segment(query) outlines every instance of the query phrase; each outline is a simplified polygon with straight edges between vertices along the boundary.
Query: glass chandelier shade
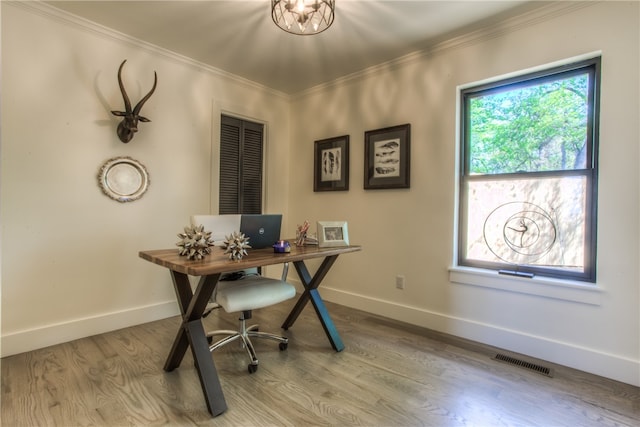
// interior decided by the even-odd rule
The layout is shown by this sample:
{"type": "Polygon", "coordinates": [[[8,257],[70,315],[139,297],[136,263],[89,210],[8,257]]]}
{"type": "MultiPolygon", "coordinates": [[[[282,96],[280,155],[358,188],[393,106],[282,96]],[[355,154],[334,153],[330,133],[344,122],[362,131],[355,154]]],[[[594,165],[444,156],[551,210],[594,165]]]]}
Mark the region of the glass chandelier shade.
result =
{"type": "Polygon", "coordinates": [[[289,33],[299,35],[311,35],[321,33],[331,26],[334,20],[335,4],[335,0],[271,0],[272,19],[277,26],[289,33]]]}

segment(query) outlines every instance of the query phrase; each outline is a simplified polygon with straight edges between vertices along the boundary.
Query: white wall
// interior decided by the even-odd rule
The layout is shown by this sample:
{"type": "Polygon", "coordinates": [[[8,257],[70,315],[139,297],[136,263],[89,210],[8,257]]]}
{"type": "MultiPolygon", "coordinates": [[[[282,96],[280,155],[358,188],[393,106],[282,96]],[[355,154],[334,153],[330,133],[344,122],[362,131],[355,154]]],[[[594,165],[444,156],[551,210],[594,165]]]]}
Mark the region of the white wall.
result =
{"type": "Polygon", "coordinates": [[[435,48],[305,93],[290,102],[281,94],[235,79],[158,49],[22,5],[2,3],[1,207],[2,229],[2,355],[7,355],[178,313],[167,271],[138,259],[138,250],[173,246],[190,213],[215,209],[218,118],[222,110],[267,123],[267,210],[284,212],[286,230],[305,220],[348,220],[351,241],[363,245],[364,251],[340,257],[320,291],[328,300],[640,385],[639,236],[638,116],[639,9],[636,1],[579,6],[561,1],[534,14],[442,43],[435,48]],[[456,86],[594,51],[602,51],[602,93],[598,291],[590,304],[451,282],[455,198],[456,86]],[[364,131],[404,123],[412,124],[411,189],[363,191],[364,131]],[[145,164],[151,176],[151,189],[140,201],[122,205],[101,194],[96,181],[97,170],[106,159],[127,154],[145,164]],[[343,134],[351,135],[350,191],[313,193],[313,141],[343,134]],[[144,124],[130,145],[118,142],[115,133],[116,120],[108,111],[122,108],[116,81],[117,66],[126,57],[125,78],[132,97],[137,99],[151,85],[153,69],[159,73],[159,87],[142,112],[154,121],[144,124]],[[395,275],[406,276],[406,290],[395,290],[395,275]]]}
{"type": "Polygon", "coordinates": [[[311,90],[292,101],[292,158],[309,160],[292,165],[291,176],[303,178],[291,182],[291,220],[348,220],[351,242],[363,245],[363,251],[339,259],[320,292],[329,300],[623,381],[640,386],[639,246],[639,127],[639,2],[609,2],[586,5],[559,2],[534,13],[504,22],[501,26],[452,39],[426,52],[384,65],[358,76],[311,90]],[[543,290],[530,294],[489,287],[502,285],[494,278],[485,278],[486,286],[469,286],[450,281],[454,247],[456,136],[456,90],[458,86],[596,51],[602,51],[602,78],[597,292],[585,292],[581,288],[509,283],[507,288],[533,286],[543,290]],[[363,191],[364,131],[411,122],[411,189],[363,191]],[[350,191],[312,193],[313,141],[343,134],[351,135],[350,191]],[[395,275],[406,276],[406,290],[395,289],[395,275]],[[314,116],[314,122],[301,119],[314,116]],[[571,301],[574,297],[589,303],[571,301]]]}
{"type": "Polygon", "coordinates": [[[187,59],[101,29],[82,25],[44,5],[2,3],[2,159],[1,168],[2,266],[2,352],[4,356],[134,324],[146,322],[179,313],[168,271],[138,258],[139,250],[174,247],[191,214],[217,212],[217,191],[219,116],[222,111],[265,123],[267,140],[266,211],[286,213],[288,196],[288,166],[289,100],[280,93],[217,72],[187,59]],[[129,156],[145,164],[150,176],[150,189],[139,201],[123,204],[107,198],[98,187],[97,174],[104,161],[115,156],[129,156]],[[141,112],[153,122],[139,124],[140,131],[128,145],[118,141],[115,131],[118,120],[109,111],[124,109],[115,74],[121,61],[127,59],[122,78],[134,103],[152,87],[154,69],[158,74],[158,88],[141,112]]]}

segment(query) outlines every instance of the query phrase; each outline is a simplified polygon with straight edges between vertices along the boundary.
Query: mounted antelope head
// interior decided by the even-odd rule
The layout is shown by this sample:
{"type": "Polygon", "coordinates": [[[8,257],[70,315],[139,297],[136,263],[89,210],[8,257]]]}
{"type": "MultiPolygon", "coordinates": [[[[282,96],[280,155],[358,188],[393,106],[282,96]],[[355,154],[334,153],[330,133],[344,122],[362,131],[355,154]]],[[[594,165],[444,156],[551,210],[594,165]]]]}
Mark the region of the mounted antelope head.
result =
{"type": "Polygon", "coordinates": [[[151,122],[148,118],[139,115],[141,109],[144,104],[151,96],[156,89],[157,81],[157,74],[154,70],[154,83],[150,92],[141,99],[132,110],[130,101],[123,84],[121,76],[121,72],[126,60],[126,58],[121,64],[118,71],[118,79],[119,85],[123,98],[125,106],[125,111],[111,111],[113,115],[123,117],[117,128],[117,134],[120,140],[124,143],[128,143],[133,137],[138,130],[137,126],[139,121],[144,122],[151,122]]]}

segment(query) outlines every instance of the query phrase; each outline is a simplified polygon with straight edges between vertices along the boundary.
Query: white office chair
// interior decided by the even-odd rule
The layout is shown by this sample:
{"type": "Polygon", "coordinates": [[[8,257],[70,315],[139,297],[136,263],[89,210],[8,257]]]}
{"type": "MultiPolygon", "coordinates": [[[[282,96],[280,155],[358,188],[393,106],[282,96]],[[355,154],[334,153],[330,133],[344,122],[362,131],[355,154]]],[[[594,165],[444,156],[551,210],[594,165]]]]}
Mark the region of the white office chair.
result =
{"type": "MultiPolygon", "coordinates": [[[[221,307],[228,313],[240,312],[238,330],[216,330],[207,333],[207,337],[212,341],[212,337],[219,335],[227,335],[209,346],[211,352],[233,341],[240,340],[249,355],[250,361],[248,368],[249,373],[254,373],[258,367],[258,361],[251,338],[265,338],[279,342],[279,350],[285,350],[288,345],[288,337],[258,331],[258,325],[246,326],[246,320],[250,319],[253,310],[280,303],[294,297],[296,293],[295,287],[286,281],[289,266],[285,263],[282,275],[280,280],[261,276],[255,268],[240,271],[221,276],[211,302],[207,307],[205,317],[214,309],[221,307]]],[[[234,231],[239,231],[240,223],[240,215],[193,215],[191,219],[192,225],[203,225],[205,230],[212,232],[212,238],[217,246],[222,246],[226,236],[230,235],[234,231]]]]}

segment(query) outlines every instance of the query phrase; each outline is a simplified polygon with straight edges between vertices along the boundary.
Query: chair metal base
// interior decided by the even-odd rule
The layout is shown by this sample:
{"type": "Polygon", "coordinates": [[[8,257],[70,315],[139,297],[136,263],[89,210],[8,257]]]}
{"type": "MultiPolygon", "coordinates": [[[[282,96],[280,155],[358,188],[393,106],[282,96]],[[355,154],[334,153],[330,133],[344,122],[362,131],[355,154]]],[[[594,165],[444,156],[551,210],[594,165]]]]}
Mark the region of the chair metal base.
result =
{"type": "Polygon", "coordinates": [[[259,363],[251,338],[264,338],[279,342],[279,348],[281,351],[286,350],[288,343],[288,338],[286,337],[266,332],[260,332],[257,323],[246,328],[246,319],[243,312],[239,319],[239,330],[219,330],[211,331],[206,334],[208,339],[217,335],[226,335],[225,337],[217,341],[209,346],[210,353],[225,345],[237,340],[241,340],[243,346],[247,351],[250,361],[248,368],[249,373],[253,373],[257,371],[258,363],[259,363]]]}

